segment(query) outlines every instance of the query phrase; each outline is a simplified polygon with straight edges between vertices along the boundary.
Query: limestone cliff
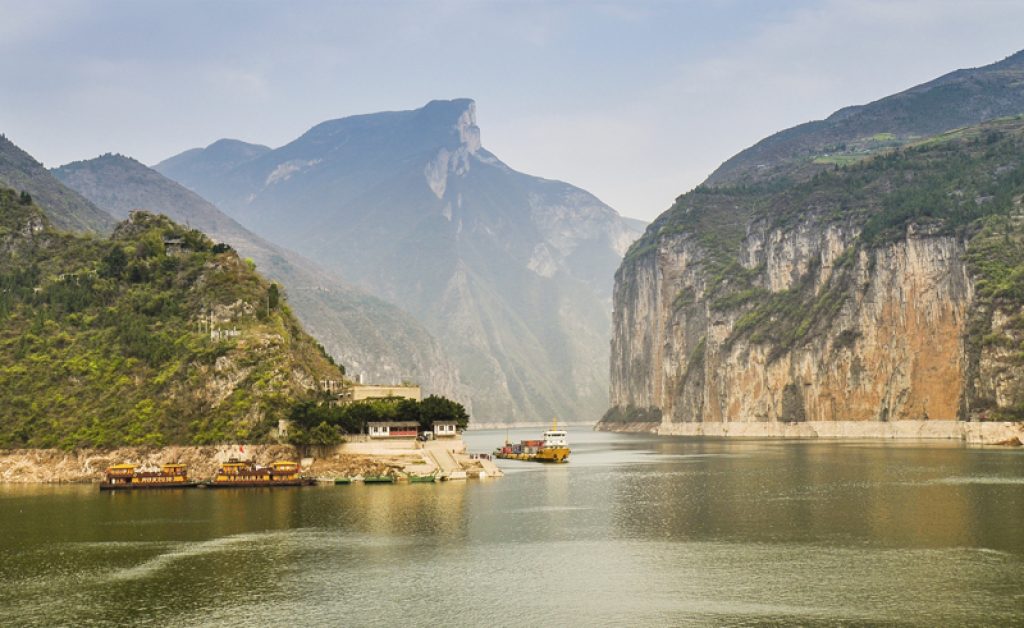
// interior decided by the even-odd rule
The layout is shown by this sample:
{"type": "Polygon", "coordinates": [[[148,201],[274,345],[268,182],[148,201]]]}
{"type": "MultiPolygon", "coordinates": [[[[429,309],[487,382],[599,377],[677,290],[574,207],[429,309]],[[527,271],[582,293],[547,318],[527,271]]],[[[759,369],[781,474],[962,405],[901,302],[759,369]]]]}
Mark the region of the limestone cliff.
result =
{"type": "Polygon", "coordinates": [[[682,423],[849,421],[864,422],[1019,419],[1024,415],[1024,260],[1021,256],[1024,179],[1022,120],[1018,118],[960,131],[818,175],[803,183],[776,182],[757,186],[701,188],[681,197],[631,249],[615,279],[611,374],[612,410],[605,416],[606,427],[644,424],[652,431],[686,433],[682,423]]]}

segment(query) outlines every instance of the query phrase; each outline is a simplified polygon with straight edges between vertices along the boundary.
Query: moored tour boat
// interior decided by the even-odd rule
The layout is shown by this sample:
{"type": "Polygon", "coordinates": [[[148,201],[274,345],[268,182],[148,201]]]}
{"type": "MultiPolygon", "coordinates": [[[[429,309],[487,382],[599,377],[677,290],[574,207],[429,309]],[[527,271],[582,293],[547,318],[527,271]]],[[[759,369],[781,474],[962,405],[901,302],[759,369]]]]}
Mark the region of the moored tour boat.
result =
{"type": "Polygon", "coordinates": [[[188,479],[187,465],[176,463],[161,465],[160,470],[137,470],[137,466],[130,464],[121,464],[112,466],[106,469],[104,481],[100,485],[100,490],[123,490],[146,489],[179,488],[191,488],[197,486],[198,482],[188,479]]]}
{"type": "Polygon", "coordinates": [[[526,440],[514,444],[506,440],[504,446],[497,448],[494,453],[495,458],[529,461],[560,463],[568,462],[570,451],[566,440],[567,432],[557,429],[557,418],[553,424],[552,429],[544,432],[542,440],[526,440]]]}
{"type": "Polygon", "coordinates": [[[207,486],[214,488],[236,487],[305,486],[315,484],[315,480],[302,476],[299,464],[291,461],[276,461],[265,467],[251,461],[243,461],[233,458],[221,466],[214,478],[207,486]]]}

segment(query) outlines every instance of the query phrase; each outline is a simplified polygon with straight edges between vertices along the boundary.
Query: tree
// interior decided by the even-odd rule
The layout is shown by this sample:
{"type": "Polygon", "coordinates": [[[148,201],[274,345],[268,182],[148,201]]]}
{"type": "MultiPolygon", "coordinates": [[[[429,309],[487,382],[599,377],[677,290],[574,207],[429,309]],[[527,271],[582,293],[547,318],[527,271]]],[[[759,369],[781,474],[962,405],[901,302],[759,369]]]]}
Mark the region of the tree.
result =
{"type": "Polygon", "coordinates": [[[321,447],[336,445],[344,441],[337,427],[330,425],[325,421],[308,431],[308,444],[321,447]]]}
{"type": "Polygon", "coordinates": [[[103,260],[103,267],[102,271],[105,276],[112,277],[122,277],[127,263],[127,256],[123,248],[115,242],[103,260]]]}
{"type": "Polygon", "coordinates": [[[25,191],[21,191],[19,197],[19,204],[24,205],[30,205],[32,202],[32,198],[30,194],[25,191]]]}
{"type": "Polygon", "coordinates": [[[367,422],[381,420],[375,409],[370,404],[359,402],[346,405],[342,426],[348,433],[359,433],[364,432],[367,422]]]}
{"type": "Polygon", "coordinates": [[[277,308],[279,303],[280,295],[280,291],[278,285],[272,282],[268,290],[268,309],[273,310],[277,308]]]}
{"type": "Polygon", "coordinates": [[[429,429],[435,421],[455,420],[459,428],[464,428],[468,425],[469,416],[463,405],[447,398],[431,395],[419,403],[420,415],[420,424],[425,429],[429,429]]]}
{"type": "Polygon", "coordinates": [[[319,423],[325,420],[320,406],[314,401],[303,401],[294,405],[289,414],[288,419],[292,425],[304,430],[311,429],[319,423]]]}
{"type": "Polygon", "coordinates": [[[421,411],[419,402],[412,399],[401,399],[396,405],[396,413],[399,420],[408,421],[415,421],[419,422],[421,419],[421,411]]]}

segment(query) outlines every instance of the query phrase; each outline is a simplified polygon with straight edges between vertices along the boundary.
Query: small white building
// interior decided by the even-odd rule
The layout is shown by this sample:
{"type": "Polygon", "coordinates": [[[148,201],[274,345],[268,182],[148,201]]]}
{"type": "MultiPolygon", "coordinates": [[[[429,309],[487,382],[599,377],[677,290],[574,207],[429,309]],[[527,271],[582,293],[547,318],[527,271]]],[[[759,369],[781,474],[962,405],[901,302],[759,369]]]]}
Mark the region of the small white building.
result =
{"type": "Polygon", "coordinates": [[[443,421],[433,421],[433,432],[435,438],[450,437],[455,437],[457,434],[457,422],[453,420],[447,420],[443,421]]]}
{"type": "Polygon", "coordinates": [[[387,422],[367,422],[368,434],[371,439],[375,438],[382,439],[407,438],[416,438],[418,434],[419,423],[415,421],[389,421],[387,422]]]}

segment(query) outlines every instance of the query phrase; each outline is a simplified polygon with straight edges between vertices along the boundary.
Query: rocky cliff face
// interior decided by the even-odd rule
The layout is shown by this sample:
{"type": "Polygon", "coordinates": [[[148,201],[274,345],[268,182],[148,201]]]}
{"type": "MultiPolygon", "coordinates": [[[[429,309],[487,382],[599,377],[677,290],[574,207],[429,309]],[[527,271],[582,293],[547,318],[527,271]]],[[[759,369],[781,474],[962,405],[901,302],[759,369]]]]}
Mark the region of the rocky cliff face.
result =
{"type": "Polygon", "coordinates": [[[1024,316],[1024,267],[1021,254],[1024,176],[1020,176],[1020,120],[980,139],[950,141],[940,148],[924,147],[896,153],[798,185],[695,192],[685,196],[633,248],[617,274],[614,301],[611,377],[612,410],[605,416],[608,427],[646,422],[651,430],[671,431],[679,423],[847,421],[890,422],[913,420],[1018,419],[1024,416],[1024,316]]]}
{"type": "MultiPolygon", "coordinates": [[[[656,252],[624,271],[617,286],[612,347],[612,400],[615,405],[661,408],[664,421],[753,421],[955,419],[962,413],[967,359],[964,337],[974,287],[965,263],[965,243],[957,238],[914,234],[901,242],[855,256],[850,273],[853,283],[836,315],[806,344],[791,350],[734,336],[743,310],[712,312],[705,293],[701,251],[681,237],[664,241],[656,252]],[[678,294],[692,294],[695,302],[679,307],[678,294]]],[[[857,234],[833,228],[818,233],[804,227],[788,234],[777,230],[751,234],[744,243],[747,248],[746,269],[763,268],[763,279],[776,293],[809,278],[818,297],[830,290],[834,264],[857,234]]]]}

